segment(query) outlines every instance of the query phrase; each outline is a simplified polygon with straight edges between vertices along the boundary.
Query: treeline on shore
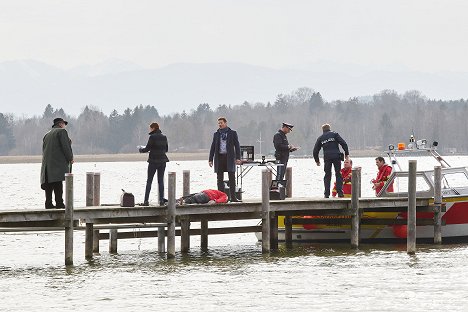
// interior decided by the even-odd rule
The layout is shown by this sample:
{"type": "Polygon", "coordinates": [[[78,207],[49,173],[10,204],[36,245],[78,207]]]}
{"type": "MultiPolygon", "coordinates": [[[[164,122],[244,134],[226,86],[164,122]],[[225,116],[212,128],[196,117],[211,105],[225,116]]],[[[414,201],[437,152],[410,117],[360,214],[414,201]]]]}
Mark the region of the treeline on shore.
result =
{"type": "Polygon", "coordinates": [[[69,121],[68,129],[75,154],[136,153],[136,145],[145,145],[148,135],[148,125],[152,122],[159,122],[162,132],[168,136],[170,152],[194,152],[209,149],[213,133],[217,128],[217,117],[224,116],[228,119],[228,126],[237,131],[241,145],[254,145],[256,154],[270,155],[274,150],[272,142],[273,135],[284,121],[294,124],[294,131],[288,136],[290,143],[302,147],[296,154],[301,155],[311,155],[316,138],[321,134],[321,124],[328,123],[346,140],[351,150],[384,149],[390,144],[406,141],[412,133],[418,139],[425,138],[429,142],[438,141],[441,151],[468,152],[468,125],[465,119],[468,115],[468,101],[463,99],[455,100],[436,100],[428,99],[418,91],[410,91],[400,94],[392,90],[384,90],[372,96],[325,102],[320,93],[308,88],[300,88],[289,94],[279,94],[273,103],[253,103],[245,102],[239,105],[219,105],[213,108],[207,103],[199,104],[197,108],[190,111],[161,116],[156,107],[139,105],[132,109],[128,108],[121,113],[114,110],[108,117],[97,107],[86,106],[78,117],[68,115],[62,108],[55,109],[50,104],[46,106],[43,114],[39,116],[21,118],[10,114],[0,113],[0,155],[41,155],[43,135],[51,128],[54,117],[62,117],[69,121]]]}

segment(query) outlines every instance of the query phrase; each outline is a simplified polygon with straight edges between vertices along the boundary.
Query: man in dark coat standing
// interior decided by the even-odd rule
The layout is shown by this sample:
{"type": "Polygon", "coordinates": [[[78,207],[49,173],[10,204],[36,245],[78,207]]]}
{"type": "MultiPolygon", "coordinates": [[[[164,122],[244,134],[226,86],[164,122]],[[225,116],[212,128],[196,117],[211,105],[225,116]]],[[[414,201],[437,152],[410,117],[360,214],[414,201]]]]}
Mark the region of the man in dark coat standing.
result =
{"type": "Polygon", "coordinates": [[[313,151],[313,156],[317,165],[320,166],[319,156],[319,152],[323,147],[324,169],[325,174],[324,179],[324,185],[325,189],[324,194],[324,198],[329,198],[330,194],[331,174],[331,166],[333,165],[335,170],[336,184],[336,190],[339,197],[344,197],[342,189],[343,179],[342,181],[341,170],[342,153],[340,152],[339,145],[343,148],[346,159],[349,159],[349,153],[347,144],[338,133],[331,131],[331,128],[329,124],[322,125],[323,134],[316,141],[313,151]]]}
{"type": "Polygon", "coordinates": [[[230,192],[229,197],[231,202],[239,202],[235,195],[235,178],[236,164],[241,164],[240,155],[240,147],[237,132],[231,129],[227,125],[227,119],[224,117],[218,117],[218,125],[219,129],[214,133],[209,156],[209,166],[213,167],[214,164],[214,170],[217,174],[217,186],[219,191],[224,191],[224,172],[228,172],[230,192]]]}
{"type": "Polygon", "coordinates": [[[41,174],[41,187],[45,192],[46,199],[45,204],[45,209],[61,208],[65,208],[63,197],[63,182],[65,179],[65,173],[69,173],[71,170],[71,165],[73,162],[73,154],[70,141],[66,128],[64,127],[69,123],[61,118],[54,118],[52,129],[46,133],[43,139],[41,174]],[[56,205],[54,206],[52,202],[52,193],[54,193],[56,205]]]}
{"type": "Polygon", "coordinates": [[[146,146],[139,148],[139,153],[144,153],[149,152],[148,161],[147,180],[144,201],[141,205],[144,206],[149,206],[149,197],[152,185],[152,182],[155,174],[157,171],[157,175],[159,190],[159,203],[162,207],[167,201],[164,196],[164,176],[166,165],[169,160],[166,154],[168,151],[168,143],[167,138],[161,131],[158,123],[155,122],[150,124],[149,129],[149,138],[146,146]]]}
{"type": "Polygon", "coordinates": [[[282,128],[278,130],[278,132],[274,135],[273,139],[273,143],[275,148],[275,158],[277,163],[284,166],[277,166],[277,180],[283,180],[285,172],[289,158],[290,153],[298,149],[290,145],[286,136],[286,135],[292,131],[293,125],[283,122],[282,124],[282,128]]]}

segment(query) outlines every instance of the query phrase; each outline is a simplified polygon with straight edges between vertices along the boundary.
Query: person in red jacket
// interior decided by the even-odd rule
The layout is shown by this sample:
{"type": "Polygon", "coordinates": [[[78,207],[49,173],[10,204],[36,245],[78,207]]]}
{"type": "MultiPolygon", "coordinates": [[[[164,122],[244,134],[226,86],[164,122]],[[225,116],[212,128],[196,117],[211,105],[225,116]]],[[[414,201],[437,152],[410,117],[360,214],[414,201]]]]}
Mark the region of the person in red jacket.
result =
{"type": "MultiPolygon", "coordinates": [[[[373,184],[373,188],[375,192],[377,196],[385,184],[392,172],[392,167],[388,165],[385,163],[385,159],[382,157],[378,157],[374,160],[376,160],[376,164],[378,168],[378,170],[377,177],[371,181],[373,184]]],[[[392,182],[387,189],[388,192],[393,192],[393,182],[392,182]]]]}
{"type": "MultiPolygon", "coordinates": [[[[351,186],[352,170],[352,160],[350,159],[345,159],[343,164],[343,168],[341,170],[341,175],[343,180],[343,184],[342,188],[344,196],[345,197],[351,197],[352,185],[351,186]]],[[[336,197],[337,193],[336,188],[336,181],[332,191],[332,197],[336,197]]]]}
{"type": "Polygon", "coordinates": [[[181,197],[178,201],[179,204],[205,204],[226,203],[228,200],[228,196],[223,192],[218,190],[208,189],[202,191],[198,193],[191,194],[187,196],[181,197]]]}

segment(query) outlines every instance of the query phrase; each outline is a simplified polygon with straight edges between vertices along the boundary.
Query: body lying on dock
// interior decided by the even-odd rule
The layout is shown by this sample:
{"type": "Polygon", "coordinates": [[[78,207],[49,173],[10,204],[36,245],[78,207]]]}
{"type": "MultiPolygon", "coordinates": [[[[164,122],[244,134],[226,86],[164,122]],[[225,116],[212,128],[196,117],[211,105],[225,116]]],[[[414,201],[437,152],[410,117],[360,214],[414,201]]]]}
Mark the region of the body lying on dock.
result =
{"type": "Polygon", "coordinates": [[[227,203],[228,197],[224,192],[217,190],[211,189],[207,189],[209,190],[204,190],[200,192],[191,194],[186,196],[184,196],[178,199],[177,204],[181,205],[190,204],[210,204],[223,203],[227,203]]]}

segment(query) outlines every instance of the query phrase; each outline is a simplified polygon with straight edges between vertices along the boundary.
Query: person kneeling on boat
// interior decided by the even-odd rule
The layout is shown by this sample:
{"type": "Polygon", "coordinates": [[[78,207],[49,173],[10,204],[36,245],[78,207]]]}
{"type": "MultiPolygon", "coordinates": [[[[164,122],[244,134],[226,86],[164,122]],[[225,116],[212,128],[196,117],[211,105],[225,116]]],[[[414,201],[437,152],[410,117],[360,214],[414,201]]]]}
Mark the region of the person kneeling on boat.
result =
{"type": "MultiPolygon", "coordinates": [[[[382,157],[378,157],[374,160],[376,160],[376,165],[378,169],[377,177],[371,181],[373,185],[373,187],[372,187],[375,191],[376,195],[378,195],[384,186],[386,182],[390,176],[392,172],[392,167],[388,165],[385,163],[385,159],[382,157]]],[[[387,187],[387,192],[393,192],[393,182],[387,187]]]]}
{"type": "MultiPolygon", "coordinates": [[[[341,170],[341,174],[343,182],[342,189],[345,198],[346,197],[351,197],[352,186],[351,182],[352,176],[352,163],[353,163],[351,159],[345,159],[343,165],[344,166],[341,170]]],[[[332,197],[336,197],[337,193],[336,188],[336,183],[335,181],[334,187],[332,191],[332,197]]]]}
{"type": "Polygon", "coordinates": [[[204,190],[198,193],[191,194],[187,196],[181,197],[178,201],[179,205],[186,204],[208,204],[225,203],[229,200],[225,193],[218,190],[208,189],[209,190],[204,190]]]}

